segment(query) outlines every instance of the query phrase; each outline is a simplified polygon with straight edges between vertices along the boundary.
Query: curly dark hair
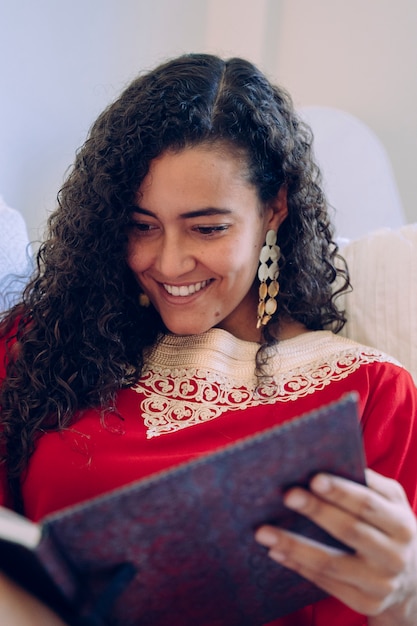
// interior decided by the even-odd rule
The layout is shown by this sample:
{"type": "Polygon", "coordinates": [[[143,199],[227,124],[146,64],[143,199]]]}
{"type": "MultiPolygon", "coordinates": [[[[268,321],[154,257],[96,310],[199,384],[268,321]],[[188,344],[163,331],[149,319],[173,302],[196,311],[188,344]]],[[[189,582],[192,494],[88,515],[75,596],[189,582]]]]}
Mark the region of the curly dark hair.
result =
{"type": "MultiPolygon", "coordinates": [[[[139,288],[126,263],[127,237],[134,197],[153,159],[168,149],[177,150],[201,144],[223,144],[245,157],[250,178],[263,204],[275,197],[282,185],[287,188],[288,216],[280,228],[277,241],[281,248],[280,289],[276,319],[293,318],[313,330],[331,325],[338,331],[346,320],[335,304],[335,279],[342,274],[342,290],[348,285],[346,268],[336,269],[337,251],[320,182],[320,174],[312,156],[311,132],[295,113],[291,99],[283,89],[273,86],[254,65],[237,57],[226,61],[207,54],[190,54],[171,60],[133,81],[95,122],[58,196],[58,207],[48,221],[48,236],[38,251],[36,272],[21,300],[3,319],[0,335],[8,337],[9,353],[6,376],[0,398],[8,471],[11,482],[19,480],[39,433],[67,426],[77,412],[88,407],[112,408],[117,390],[134,382],[142,372],[144,348],[154,343],[164,327],[155,309],[139,306],[139,288]]],[[[273,341],[272,333],[264,330],[264,346],[273,341]]]]}

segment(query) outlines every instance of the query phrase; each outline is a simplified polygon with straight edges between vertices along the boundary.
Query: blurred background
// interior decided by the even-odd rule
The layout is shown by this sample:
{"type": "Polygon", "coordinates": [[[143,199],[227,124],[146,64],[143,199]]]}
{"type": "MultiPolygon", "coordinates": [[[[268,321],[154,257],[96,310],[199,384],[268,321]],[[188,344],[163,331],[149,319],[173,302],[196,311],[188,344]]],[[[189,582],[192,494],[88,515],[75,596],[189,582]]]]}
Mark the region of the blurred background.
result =
{"type": "Polygon", "coordinates": [[[407,222],[417,222],[417,203],[415,199],[417,139],[417,0],[230,0],[73,0],[67,3],[60,0],[0,0],[0,114],[0,194],[8,205],[19,210],[26,220],[31,241],[36,243],[42,237],[48,213],[55,208],[55,198],[76,150],[84,141],[89,128],[102,109],[113,100],[133,77],[167,58],[186,52],[200,51],[217,53],[223,56],[243,56],[259,65],[273,81],[284,86],[290,91],[297,106],[322,105],[340,108],[355,115],[374,131],[389,154],[407,222]]]}

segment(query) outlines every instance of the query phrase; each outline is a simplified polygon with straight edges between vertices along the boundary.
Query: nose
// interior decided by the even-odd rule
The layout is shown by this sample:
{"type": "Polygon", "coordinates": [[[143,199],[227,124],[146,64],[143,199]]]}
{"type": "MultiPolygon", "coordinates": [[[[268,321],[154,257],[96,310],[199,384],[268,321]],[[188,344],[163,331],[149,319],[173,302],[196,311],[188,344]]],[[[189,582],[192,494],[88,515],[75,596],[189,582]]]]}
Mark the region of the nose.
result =
{"type": "Polygon", "coordinates": [[[161,239],[155,256],[154,266],[163,278],[175,279],[188,273],[194,269],[197,263],[195,254],[196,252],[192,243],[185,238],[174,234],[166,233],[161,239]]]}

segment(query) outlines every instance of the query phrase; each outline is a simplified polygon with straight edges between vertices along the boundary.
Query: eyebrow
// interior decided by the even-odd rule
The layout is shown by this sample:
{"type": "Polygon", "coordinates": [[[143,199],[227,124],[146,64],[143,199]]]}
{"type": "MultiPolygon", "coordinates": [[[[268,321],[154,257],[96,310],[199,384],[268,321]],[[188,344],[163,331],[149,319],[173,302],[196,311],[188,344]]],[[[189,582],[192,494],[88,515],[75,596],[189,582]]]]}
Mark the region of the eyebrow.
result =
{"type": "MultiPolygon", "coordinates": [[[[221,215],[229,215],[233,212],[229,209],[210,207],[199,209],[193,211],[181,213],[179,217],[184,219],[210,216],[221,215]]],[[[133,212],[147,215],[153,217],[157,219],[159,217],[154,213],[146,209],[136,206],[132,207],[133,212]]]]}

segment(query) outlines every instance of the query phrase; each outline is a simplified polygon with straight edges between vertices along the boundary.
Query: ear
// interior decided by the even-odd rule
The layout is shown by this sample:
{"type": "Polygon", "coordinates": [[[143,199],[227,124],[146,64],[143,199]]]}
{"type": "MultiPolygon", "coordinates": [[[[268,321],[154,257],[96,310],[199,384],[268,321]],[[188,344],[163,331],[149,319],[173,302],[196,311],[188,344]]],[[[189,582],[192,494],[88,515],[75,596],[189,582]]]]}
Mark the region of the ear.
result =
{"type": "Polygon", "coordinates": [[[287,189],[286,185],[282,185],[279,190],[277,194],[273,199],[268,202],[267,213],[269,217],[267,225],[268,225],[268,229],[272,229],[277,231],[282,223],[286,218],[288,214],[287,197],[287,189]]]}

